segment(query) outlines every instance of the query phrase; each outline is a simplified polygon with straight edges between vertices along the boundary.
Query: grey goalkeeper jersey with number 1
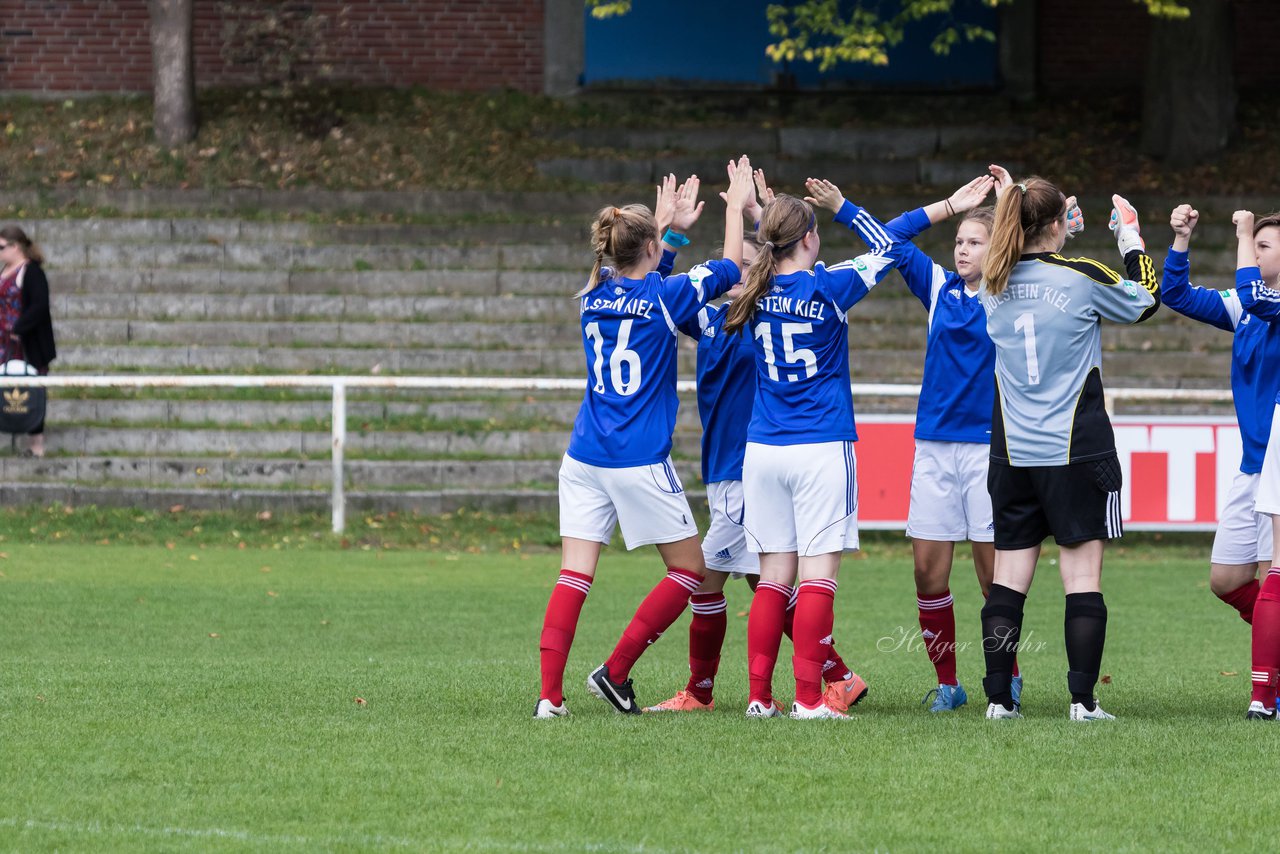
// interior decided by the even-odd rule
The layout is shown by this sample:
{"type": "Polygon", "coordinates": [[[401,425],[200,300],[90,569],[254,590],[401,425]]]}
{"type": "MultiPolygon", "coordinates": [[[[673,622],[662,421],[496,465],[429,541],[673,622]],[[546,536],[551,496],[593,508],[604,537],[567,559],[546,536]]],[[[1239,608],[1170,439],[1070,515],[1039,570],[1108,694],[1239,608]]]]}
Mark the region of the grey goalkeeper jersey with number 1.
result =
{"type": "Polygon", "coordinates": [[[1123,323],[1138,323],[1153,315],[1160,304],[1158,282],[1150,257],[1136,248],[1124,257],[1128,279],[1092,259],[1068,259],[1054,253],[1025,254],[1011,272],[1006,290],[996,297],[984,288],[979,292],[987,315],[987,329],[996,347],[997,392],[993,414],[991,458],[1017,467],[1053,466],[1099,459],[1115,453],[1114,434],[1106,412],[1101,379],[1100,318],[1123,323]]]}

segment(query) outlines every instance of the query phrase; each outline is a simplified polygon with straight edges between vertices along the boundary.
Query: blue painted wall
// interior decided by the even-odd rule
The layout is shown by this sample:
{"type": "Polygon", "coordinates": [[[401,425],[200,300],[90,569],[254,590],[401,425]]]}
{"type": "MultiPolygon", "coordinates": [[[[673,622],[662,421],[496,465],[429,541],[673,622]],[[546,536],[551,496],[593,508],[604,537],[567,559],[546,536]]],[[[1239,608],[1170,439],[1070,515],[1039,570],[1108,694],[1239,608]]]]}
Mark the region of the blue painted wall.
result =
{"type": "MultiPolygon", "coordinates": [[[[888,65],[842,64],[820,75],[816,63],[777,64],[770,61],[764,49],[773,39],[768,30],[765,10],[771,0],[703,0],[635,0],[632,11],[624,16],[599,21],[586,13],[584,84],[682,83],[694,85],[772,86],[779,73],[792,72],[800,87],[808,89],[851,86],[882,88],[959,88],[994,87],[998,81],[997,44],[985,42],[955,45],[948,56],[937,56],[928,48],[939,26],[936,21],[920,22],[909,28],[902,43],[890,51],[888,65]]],[[[998,13],[977,0],[959,0],[956,18],[998,32],[998,13]]]]}

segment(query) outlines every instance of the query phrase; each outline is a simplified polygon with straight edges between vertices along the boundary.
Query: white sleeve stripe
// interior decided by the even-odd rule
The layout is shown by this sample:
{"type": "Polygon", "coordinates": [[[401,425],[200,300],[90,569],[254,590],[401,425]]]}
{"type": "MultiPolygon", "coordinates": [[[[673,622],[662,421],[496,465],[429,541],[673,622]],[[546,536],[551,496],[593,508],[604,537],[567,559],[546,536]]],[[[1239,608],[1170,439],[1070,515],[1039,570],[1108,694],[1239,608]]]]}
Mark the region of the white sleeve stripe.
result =
{"type": "Polygon", "coordinates": [[[708,309],[705,307],[699,310],[697,318],[700,331],[705,331],[710,322],[709,313],[708,309]]]}
{"type": "Polygon", "coordinates": [[[1235,289],[1230,289],[1225,291],[1220,292],[1224,304],[1224,308],[1228,315],[1233,329],[1239,326],[1242,317],[1244,313],[1243,305],[1235,289]]]}
{"type": "Polygon", "coordinates": [[[660,297],[657,301],[662,312],[670,331],[673,335],[677,334],[677,327],[667,309],[664,303],[660,297]]]}
{"type": "Polygon", "coordinates": [[[883,250],[888,248],[893,242],[884,229],[876,220],[864,211],[860,211],[854,220],[861,226],[859,230],[860,234],[870,235],[872,239],[868,241],[874,249],[883,250]]]}
{"type": "Polygon", "coordinates": [[[1280,290],[1274,289],[1267,286],[1260,281],[1257,281],[1253,283],[1255,290],[1255,299],[1260,301],[1275,302],[1280,302],[1280,290]]]}

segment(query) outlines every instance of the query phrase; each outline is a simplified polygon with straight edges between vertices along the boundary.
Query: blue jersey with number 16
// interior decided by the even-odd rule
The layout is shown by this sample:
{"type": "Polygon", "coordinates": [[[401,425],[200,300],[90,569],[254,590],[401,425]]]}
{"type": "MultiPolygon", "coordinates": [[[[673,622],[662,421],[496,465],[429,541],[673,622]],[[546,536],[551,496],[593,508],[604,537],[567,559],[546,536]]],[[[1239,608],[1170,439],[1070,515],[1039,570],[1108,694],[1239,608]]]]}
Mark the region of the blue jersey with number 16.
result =
{"type": "Polygon", "coordinates": [[[567,453],[580,462],[609,469],[658,464],[669,456],[679,403],[676,390],[677,328],[696,318],[700,309],[737,283],[741,272],[731,260],[712,260],[693,268],[686,274],[664,277],[656,271],[639,280],[608,276],[579,299],[588,381],[584,399],[576,418],[567,453]]]}
{"type": "Polygon", "coordinates": [[[757,390],[746,441],[771,446],[857,440],[850,383],[847,311],[874,288],[880,271],[894,262],[879,251],[828,267],[819,262],[814,269],[776,276],[768,293],[757,301],[757,311],[750,325],[756,348],[757,390]]]}

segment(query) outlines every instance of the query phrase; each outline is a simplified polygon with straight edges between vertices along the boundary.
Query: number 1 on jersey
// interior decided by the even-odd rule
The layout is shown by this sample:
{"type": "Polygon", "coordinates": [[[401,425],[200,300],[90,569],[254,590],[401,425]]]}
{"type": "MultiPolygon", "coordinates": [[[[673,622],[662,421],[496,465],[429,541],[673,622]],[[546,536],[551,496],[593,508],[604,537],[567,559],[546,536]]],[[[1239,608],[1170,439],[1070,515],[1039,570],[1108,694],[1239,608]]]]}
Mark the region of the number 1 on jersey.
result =
{"type": "Polygon", "coordinates": [[[1040,375],[1036,349],[1034,316],[1030,311],[1020,315],[1015,319],[1014,330],[1023,333],[1025,356],[1028,375],[1028,380],[1031,385],[1039,385],[1040,375]]]}

